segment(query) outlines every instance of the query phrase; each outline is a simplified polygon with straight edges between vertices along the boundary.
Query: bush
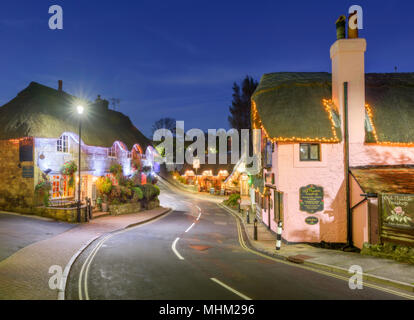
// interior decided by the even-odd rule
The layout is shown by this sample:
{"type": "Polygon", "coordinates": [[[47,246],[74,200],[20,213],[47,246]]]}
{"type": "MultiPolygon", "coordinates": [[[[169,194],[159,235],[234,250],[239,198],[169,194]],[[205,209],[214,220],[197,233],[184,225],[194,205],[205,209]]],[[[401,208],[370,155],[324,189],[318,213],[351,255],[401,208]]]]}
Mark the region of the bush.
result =
{"type": "Polygon", "coordinates": [[[101,195],[108,196],[111,192],[113,185],[112,186],[112,181],[107,177],[101,177],[97,179],[96,183],[96,187],[98,191],[101,195]]]}
{"type": "Polygon", "coordinates": [[[143,199],[143,194],[142,190],[138,187],[134,187],[132,188],[133,194],[133,202],[137,202],[143,199]]]}
{"type": "Polygon", "coordinates": [[[158,197],[160,193],[160,189],[156,186],[151,184],[144,184],[146,185],[141,185],[140,188],[143,194],[143,199],[148,202],[158,197]]]}
{"type": "Polygon", "coordinates": [[[233,194],[231,195],[230,195],[228,199],[224,201],[225,205],[232,206],[230,207],[234,207],[238,205],[238,200],[240,200],[240,195],[238,194],[233,194]]]}
{"type": "Polygon", "coordinates": [[[35,192],[39,200],[41,199],[42,202],[45,207],[49,207],[50,191],[52,187],[52,186],[49,180],[42,180],[44,181],[40,181],[35,187],[35,192]]]}
{"type": "Polygon", "coordinates": [[[362,250],[361,254],[396,260],[396,261],[409,263],[414,264],[414,248],[395,244],[386,242],[384,245],[379,244],[377,245],[372,245],[365,242],[362,250]]]}
{"type": "Polygon", "coordinates": [[[122,182],[123,176],[123,169],[122,165],[118,163],[115,163],[111,165],[109,170],[111,174],[115,176],[119,184],[123,183],[122,182]]]}

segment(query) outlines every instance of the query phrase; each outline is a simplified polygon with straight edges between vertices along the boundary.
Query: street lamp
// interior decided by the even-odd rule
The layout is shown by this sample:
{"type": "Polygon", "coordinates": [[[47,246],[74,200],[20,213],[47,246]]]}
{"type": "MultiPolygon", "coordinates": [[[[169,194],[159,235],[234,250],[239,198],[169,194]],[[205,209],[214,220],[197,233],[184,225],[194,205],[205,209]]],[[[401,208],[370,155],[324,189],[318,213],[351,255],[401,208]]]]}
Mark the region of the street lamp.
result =
{"type": "Polygon", "coordinates": [[[79,116],[79,147],[78,168],[78,191],[77,212],[77,221],[81,223],[81,137],[82,119],[82,115],[84,112],[84,108],[82,105],[78,105],[77,108],[77,112],[79,116]]]}

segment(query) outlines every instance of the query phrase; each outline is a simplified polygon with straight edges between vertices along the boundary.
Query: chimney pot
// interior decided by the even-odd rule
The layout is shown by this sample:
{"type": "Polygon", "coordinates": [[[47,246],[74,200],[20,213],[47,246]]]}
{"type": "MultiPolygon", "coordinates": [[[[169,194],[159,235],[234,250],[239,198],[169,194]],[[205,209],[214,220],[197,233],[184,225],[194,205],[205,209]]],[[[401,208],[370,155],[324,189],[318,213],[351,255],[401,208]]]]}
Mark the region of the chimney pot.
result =
{"type": "Polygon", "coordinates": [[[58,91],[63,91],[63,81],[62,80],[58,80],[58,91]]]}

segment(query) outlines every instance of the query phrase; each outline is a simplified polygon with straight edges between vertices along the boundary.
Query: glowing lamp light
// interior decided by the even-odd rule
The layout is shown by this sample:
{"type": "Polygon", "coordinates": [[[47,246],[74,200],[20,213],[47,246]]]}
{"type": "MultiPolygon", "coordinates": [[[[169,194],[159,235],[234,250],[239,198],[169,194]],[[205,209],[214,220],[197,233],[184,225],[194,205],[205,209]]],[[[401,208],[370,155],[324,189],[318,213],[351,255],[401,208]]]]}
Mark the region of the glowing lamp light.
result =
{"type": "Polygon", "coordinates": [[[82,105],[78,105],[77,108],[77,110],[78,114],[82,115],[84,112],[84,107],[82,105]]]}

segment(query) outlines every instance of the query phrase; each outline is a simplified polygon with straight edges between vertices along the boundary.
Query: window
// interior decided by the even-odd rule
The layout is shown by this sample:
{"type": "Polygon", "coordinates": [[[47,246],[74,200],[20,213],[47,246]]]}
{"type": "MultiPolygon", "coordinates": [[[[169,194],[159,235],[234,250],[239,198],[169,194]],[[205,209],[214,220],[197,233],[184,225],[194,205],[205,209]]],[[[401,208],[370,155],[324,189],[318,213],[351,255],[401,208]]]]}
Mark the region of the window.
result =
{"type": "Polygon", "coordinates": [[[32,162],[33,160],[33,139],[29,138],[24,138],[26,139],[21,139],[19,142],[19,158],[20,162],[32,162]]]}
{"type": "Polygon", "coordinates": [[[300,161],[320,161],[321,157],[320,156],[320,144],[300,144],[300,161]]]}
{"type": "Polygon", "coordinates": [[[69,140],[67,135],[62,135],[57,141],[57,152],[68,153],[69,140]]]}
{"type": "Polygon", "coordinates": [[[116,149],[114,145],[113,147],[109,148],[108,151],[108,157],[111,158],[116,158],[116,149]]]}
{"type": "Polygon", "coordinates": [[[127,157],[128,159],[132,159],[132,152],[127,151],[129,152],[127,152],[127,157]]]}

